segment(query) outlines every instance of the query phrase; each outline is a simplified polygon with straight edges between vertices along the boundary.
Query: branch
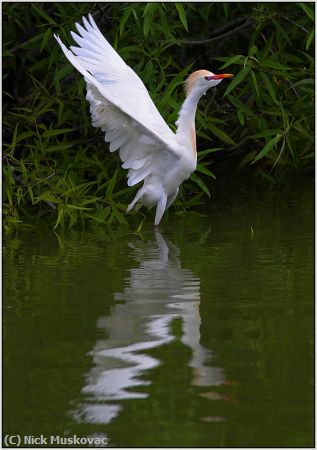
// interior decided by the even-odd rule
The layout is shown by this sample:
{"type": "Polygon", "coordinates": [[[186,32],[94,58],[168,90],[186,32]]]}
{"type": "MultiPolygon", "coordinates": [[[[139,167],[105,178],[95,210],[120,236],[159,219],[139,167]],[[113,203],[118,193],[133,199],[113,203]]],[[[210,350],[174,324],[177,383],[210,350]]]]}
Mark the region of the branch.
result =
{"type": "Polygon", "coordinates": [[[281,16],[283,19],[289,22],[299,28],[307,34],[309,34],[309,31],[303,26],[297,23],[288,17],[284,16],[281,16]]]}
{"type": "Polygon", "coordinates": [[[182,40],[175,42],[177,43],[191,45],[199,45],[206,44],[222,39],[229,37],[232,34],[237,32],[250,25],[253,20],[249,18],[247,19],[241,18],[215,30],[210,38],[202,40],[182,40]],[[236,28],[232,28],[233,25],[236,28]]]}

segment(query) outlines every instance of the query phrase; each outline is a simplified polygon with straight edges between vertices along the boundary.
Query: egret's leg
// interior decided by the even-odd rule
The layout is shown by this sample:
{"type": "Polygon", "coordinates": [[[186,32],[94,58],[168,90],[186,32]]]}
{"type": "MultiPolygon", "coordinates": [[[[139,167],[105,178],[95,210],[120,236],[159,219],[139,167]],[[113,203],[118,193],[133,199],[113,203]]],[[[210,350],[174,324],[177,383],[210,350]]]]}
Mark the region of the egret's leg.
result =
{"type": "Polygon", "coordinates": [[[170,194],[167,198],[167,202],[166,209],[170,207],[169,206],[173,203],[177,196],[179,189],[178,187],[177,189],[174,193],[170,194]]]}
{"type": "Polygon", "coordinates": [[[130,212],[134,207],[138,200],[143,196],[144,193],[143,186],[137,193],[133,201],[128,205],[127,212],[130,212]]]}
{"type": "Polygon", "coordinates": [[[162,196],[159,201],[157,205],[155,219],[155,225],[157,226],[160,222],[166,207],[167,200],[167,196],[164,194],[162,194],[162,196]]]}

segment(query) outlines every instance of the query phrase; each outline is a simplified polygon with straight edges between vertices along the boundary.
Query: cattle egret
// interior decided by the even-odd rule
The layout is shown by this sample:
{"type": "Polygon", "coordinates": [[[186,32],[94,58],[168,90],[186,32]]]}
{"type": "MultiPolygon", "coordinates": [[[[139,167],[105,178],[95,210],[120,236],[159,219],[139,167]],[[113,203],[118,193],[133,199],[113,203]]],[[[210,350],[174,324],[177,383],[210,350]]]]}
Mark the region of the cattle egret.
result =
{"type": "Polygon", "coordinates": [[[83,26],[76,22],[77,33],[70,32],[78,47],[72,46],[68,50],[59,37],[54,35],[66,57],[83,76],[87,84],[87,93],[86,98],[89,102],[93,126],[100,128],[105,134],[105,141],[110,143],[110,152],[118,150],[124,169],[128,169],[128,186],[133,186],[143,181],[143,185],[138,191],[132,203],[128,206],[127,211],[144,206],[150,208],[156,205],[155,225],[159,224],[164,212],[175,200],[181,183],[195,171],[197,163],[195,119],[197,104],[200,98],[208,89],[217,85],[224,79],[234,76],[230,74],[215,74],[206,70],[198,70],[191,74],[185,82],[186,98],[180,110],[176,124],[177,130],[175,134],[168,126],[155,106],[143,82],[131,68],[126,64],[101,33],[91,15],[82,18],[83,26]]]}

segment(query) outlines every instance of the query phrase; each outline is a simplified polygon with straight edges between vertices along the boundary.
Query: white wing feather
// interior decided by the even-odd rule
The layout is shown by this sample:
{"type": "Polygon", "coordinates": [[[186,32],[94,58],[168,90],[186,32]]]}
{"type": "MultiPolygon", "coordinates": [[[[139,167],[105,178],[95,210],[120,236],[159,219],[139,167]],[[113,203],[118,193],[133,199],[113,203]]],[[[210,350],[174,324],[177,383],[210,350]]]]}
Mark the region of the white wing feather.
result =
{"type": "Polygon", "coordinates": [[[120,157],[123,162],[123,168],[128,169],[128,186],[136,184],[152,173],[156,174],[164,166],[170,164],[172,160],[179,160],[181,156],[178,149],[175,135],[166,123],[158,111],[149,95],[147,90],[142,81],[133,70],[129,67],[112,47],[100,32],[91,15],[89,15],[89,21],[83,16],[84,29],[80,24],[76,24],[79,35],[72,32],[72,37],[80,47],[72,47],[68,50],[57,35],[55,36],[66,57],[85,78],[87,85],[87,99],[90,103],[90,108],[93,126],[99,127],[106,132],[105,140],[110,143],[110,151],[119,150],[120,157]]]}

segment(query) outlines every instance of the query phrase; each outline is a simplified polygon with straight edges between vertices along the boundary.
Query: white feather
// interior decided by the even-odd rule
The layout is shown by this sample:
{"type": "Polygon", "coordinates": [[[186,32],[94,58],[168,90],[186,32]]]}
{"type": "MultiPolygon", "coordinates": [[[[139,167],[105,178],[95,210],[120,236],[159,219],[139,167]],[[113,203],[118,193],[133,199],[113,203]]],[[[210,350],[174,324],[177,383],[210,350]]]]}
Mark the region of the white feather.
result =
{"type": "Polygon", "coordinates": [[[136,170],[140,169],[144,166],[147,161],[144,159],[140,159],[142,160],[126,160],[122,165],[123,168],[126,169],[132,169],[136,170]]]}
{"type": "Polygon", "coordinates": [[[105,133],[105,141],[110,142],[110,152],[119,149],[119,153],[124,168],[128,169],[128,185],[132,186],[144,180],[144,184],[129,208],[133,207],[137,200],[148,206],[159,203],[160,207],[156,217],[156,222],[162,217],[166,203],[166,198],[176,192],[179,183],[186,179],[195,168],[196,160],[190,149],[180,145],[175,135],[167,125],[158,111],[148,93],[143,83],[133,70],[128,66],[111,46],[100,32],[91,15],[89,15],[89,21],[83,16],[83,23],[84,27],[77,23],[76,27],[79,34],[72,32],[72,37],[79,47],[71,46],[69,51],[57,35],[55,37],[67,58],[84,77],[87,83],[87,93],[86,97],[90,104],[90,110],[93,126],[100,127],[105,133]],[[177,176],[173,173],[179,164],[177,176]]]}

